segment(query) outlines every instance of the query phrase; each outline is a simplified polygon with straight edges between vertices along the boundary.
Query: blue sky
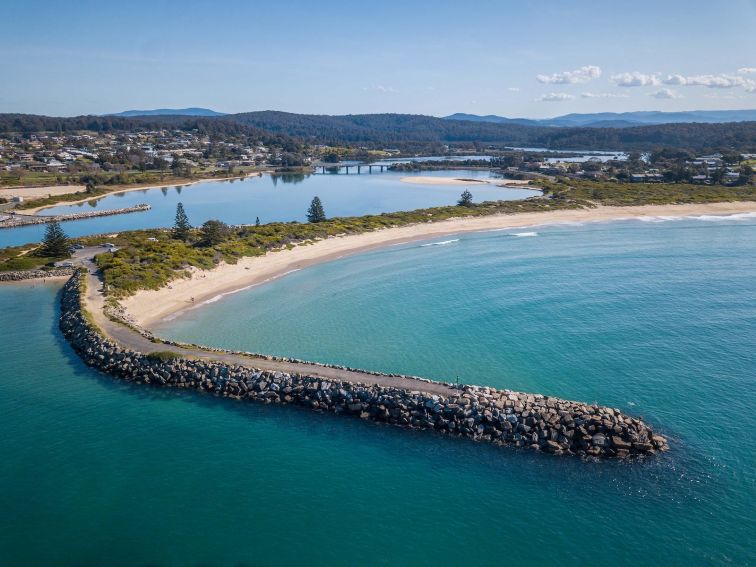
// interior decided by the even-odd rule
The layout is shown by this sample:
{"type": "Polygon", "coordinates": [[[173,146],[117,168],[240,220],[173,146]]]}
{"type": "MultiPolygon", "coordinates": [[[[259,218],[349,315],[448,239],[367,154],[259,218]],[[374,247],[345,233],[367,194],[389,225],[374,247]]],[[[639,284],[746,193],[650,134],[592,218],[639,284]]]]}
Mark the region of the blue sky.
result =
{"type": "Polygon", "coordinates": [[[572,112],[756,108],[756,0],[682,1],[479,1],[284,1],[249,2],[151,1],[112,2],[4,0],[0,30],[0,111],[56,115],[97,114],[136,108],[203,106],[226,112],[272,109],[306,113],[353,113],[398,112],[443,115],[458,112],[541,118],[572,112]]]}

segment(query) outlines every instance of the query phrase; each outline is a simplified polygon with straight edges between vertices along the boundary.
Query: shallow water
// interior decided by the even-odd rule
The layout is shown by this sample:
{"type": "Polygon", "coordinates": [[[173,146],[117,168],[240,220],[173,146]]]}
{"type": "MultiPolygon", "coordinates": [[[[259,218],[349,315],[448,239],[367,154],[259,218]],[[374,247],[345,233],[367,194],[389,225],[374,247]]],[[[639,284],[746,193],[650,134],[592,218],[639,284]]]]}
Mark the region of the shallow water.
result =
{"type": "MultiPolygon", "coordinates": [[[[466,185],[421,185],[402,182],[401,178],[417,173],[389,172],[381,174],[298,175],[250,177],[243,180],[204,182],[181,187],[155,188],[118,193],[88,202],[45,209],[42,214],[67,214],[94,210],[130,207],[142,203],[150,204],[153,209],[143,212],[66,222],[62,226],[69,236],[109,233],[125,230],[171,226],[174,221],[177,203],[182,202],[193,225],[198,226],[210,219],[220,219],[231,224],[253,224],[258,216],[262,223],[277,221],[304,221],[311,200],[316,195],[321,198],[328,216],[355,216],[455,204],[466,185]]],[[[476,201],[524,199],[539,194],[531,190],[498,187],[490,184],[472,183],[469,187],[476,201]]],[[[0,230],[0,247],[39,241],[44,233],[43,225],[0,230]]],[[[482,170],[418,172],[417,175],[430,177],[460,177],[468,179],[490,179],[490,172],[482,170]]]]}
{"type": "Polygon", "coordinates": [[[672,438],[672,452],[640,463],[592,463],[476,444],[293,409],[224,401],[210,397],[121,384],[84,367],[54,329],[57,287],[0,286],[0,326],[6,333],[0,365],[0,507],[0,556],[5,564],[94,564],[131,565],[242,564],[437,565],[484,564],[753,565],[754,430],[756,321],[756,223],[752,217],[726,221],[627,222],[541,227],[441,238],[445,245],[392,247],[313,267],[186,314],[160,330],[163,334],[208,343],[431,376],[515,388],[604,403],[644,417],[672,438]]]}

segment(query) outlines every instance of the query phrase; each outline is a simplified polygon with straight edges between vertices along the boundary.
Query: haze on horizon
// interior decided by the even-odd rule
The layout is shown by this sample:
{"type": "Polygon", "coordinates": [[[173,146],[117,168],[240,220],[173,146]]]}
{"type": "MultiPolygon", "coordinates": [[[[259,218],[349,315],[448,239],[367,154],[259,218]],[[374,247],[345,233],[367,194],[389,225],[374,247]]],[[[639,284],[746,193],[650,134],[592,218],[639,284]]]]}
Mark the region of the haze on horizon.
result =
{"type": "Polygon", "coordinates": [[[480,1],[464,4],[464,11],[457,2],[359,4],[336,0],[320,2],[226,2],[221,5],[203,1],[142,1],[114,4],[72,0],[63,7],[56,2],[11,0],[5,3],[0,48],[4,76],[0,88],[0,111],[55,115],[103,114],[130,109],[205,107],[228,113],[270,109],[302,113],[336,114],[389,112],[446,115],[458,112],[540,118],[575,112],[652,110],[739,109],[756,107],[756,0],[654,2],[646,0],[618,5],[591,0],[568,4],[552,0],[537,3],[480,1]]]}

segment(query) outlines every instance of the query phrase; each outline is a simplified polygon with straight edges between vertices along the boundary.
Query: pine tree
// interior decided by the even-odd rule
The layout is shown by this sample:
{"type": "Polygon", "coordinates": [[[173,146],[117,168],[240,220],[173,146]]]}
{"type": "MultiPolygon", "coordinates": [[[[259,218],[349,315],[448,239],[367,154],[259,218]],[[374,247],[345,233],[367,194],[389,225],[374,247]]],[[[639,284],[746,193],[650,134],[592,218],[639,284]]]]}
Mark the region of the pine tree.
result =
{"type": "Polygon", "coordinates": [[[180,201],[177,206],[175,221],[172,231],[173,238],[184,241],[188,240],[190,233],[192,227],[186,214],[182,203],[180,201]]]}
{"type": "Polygon", "coordinates": [[[207,220],[202,226],[200,230],[203,238],[203,244],[210,246],[213,246],[221,243],[229,237],[230,233],[230,228],[224,222],[217,220],[207,220]]]}
{"type": "Polygon", "coordinates": [[[47,224],[43,241],[39,252],[41,256],[52,257],[67,257],[70,255],[69,250],[69,241],[67,236],[61,227],[59,221],[54,221],[47,224]]]}
{"type": "Polygon", "coordinates": [[[459,200],[457,201],[458,206],[471,207],[473,204],[473,196],[470,191],[466,189],[461,195],[459,200]]]}
{"type": "Polygon", "coordinates": [[[316,223],[325,221],[326,217],[323,206],[319,197],[315,196],[312,201],[310,206],[307,212],[307,218],[310,223],[316,223]]]}

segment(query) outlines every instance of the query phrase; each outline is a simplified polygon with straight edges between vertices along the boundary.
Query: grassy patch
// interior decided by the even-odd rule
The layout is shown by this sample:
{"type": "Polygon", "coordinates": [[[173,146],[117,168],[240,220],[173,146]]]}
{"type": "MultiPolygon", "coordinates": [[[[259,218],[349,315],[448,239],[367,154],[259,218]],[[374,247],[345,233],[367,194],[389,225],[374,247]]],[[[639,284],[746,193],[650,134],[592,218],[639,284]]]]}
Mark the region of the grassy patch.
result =
{"type": "Polygon", "coordinates": [[[751,185],[731,186],[688,184],[640,183],[629,183],[578,181],[566,179],[555,182],[546,182],[541,184],[549,194],[575,200],[590,201],[609,206],[619,206],[705,203],[756,200],[756,187],[751,185]]]}
{"type": "Polygon", "coordinates": [[[148,354],[147,353],[147,357],[153,360],[158,361],[165,362],[172,361],[183,357],[177,353],[170,351],[155,351],[148,354]]]}
{"type": "Polygon", "coordinates": [[[0,272],[40,269],[47,267],[53,263],[63,258],[37,256],[32,252],[39,246],[36,244],[28,244],[21,246],[11,247],[0,249],[0,272]]]}

